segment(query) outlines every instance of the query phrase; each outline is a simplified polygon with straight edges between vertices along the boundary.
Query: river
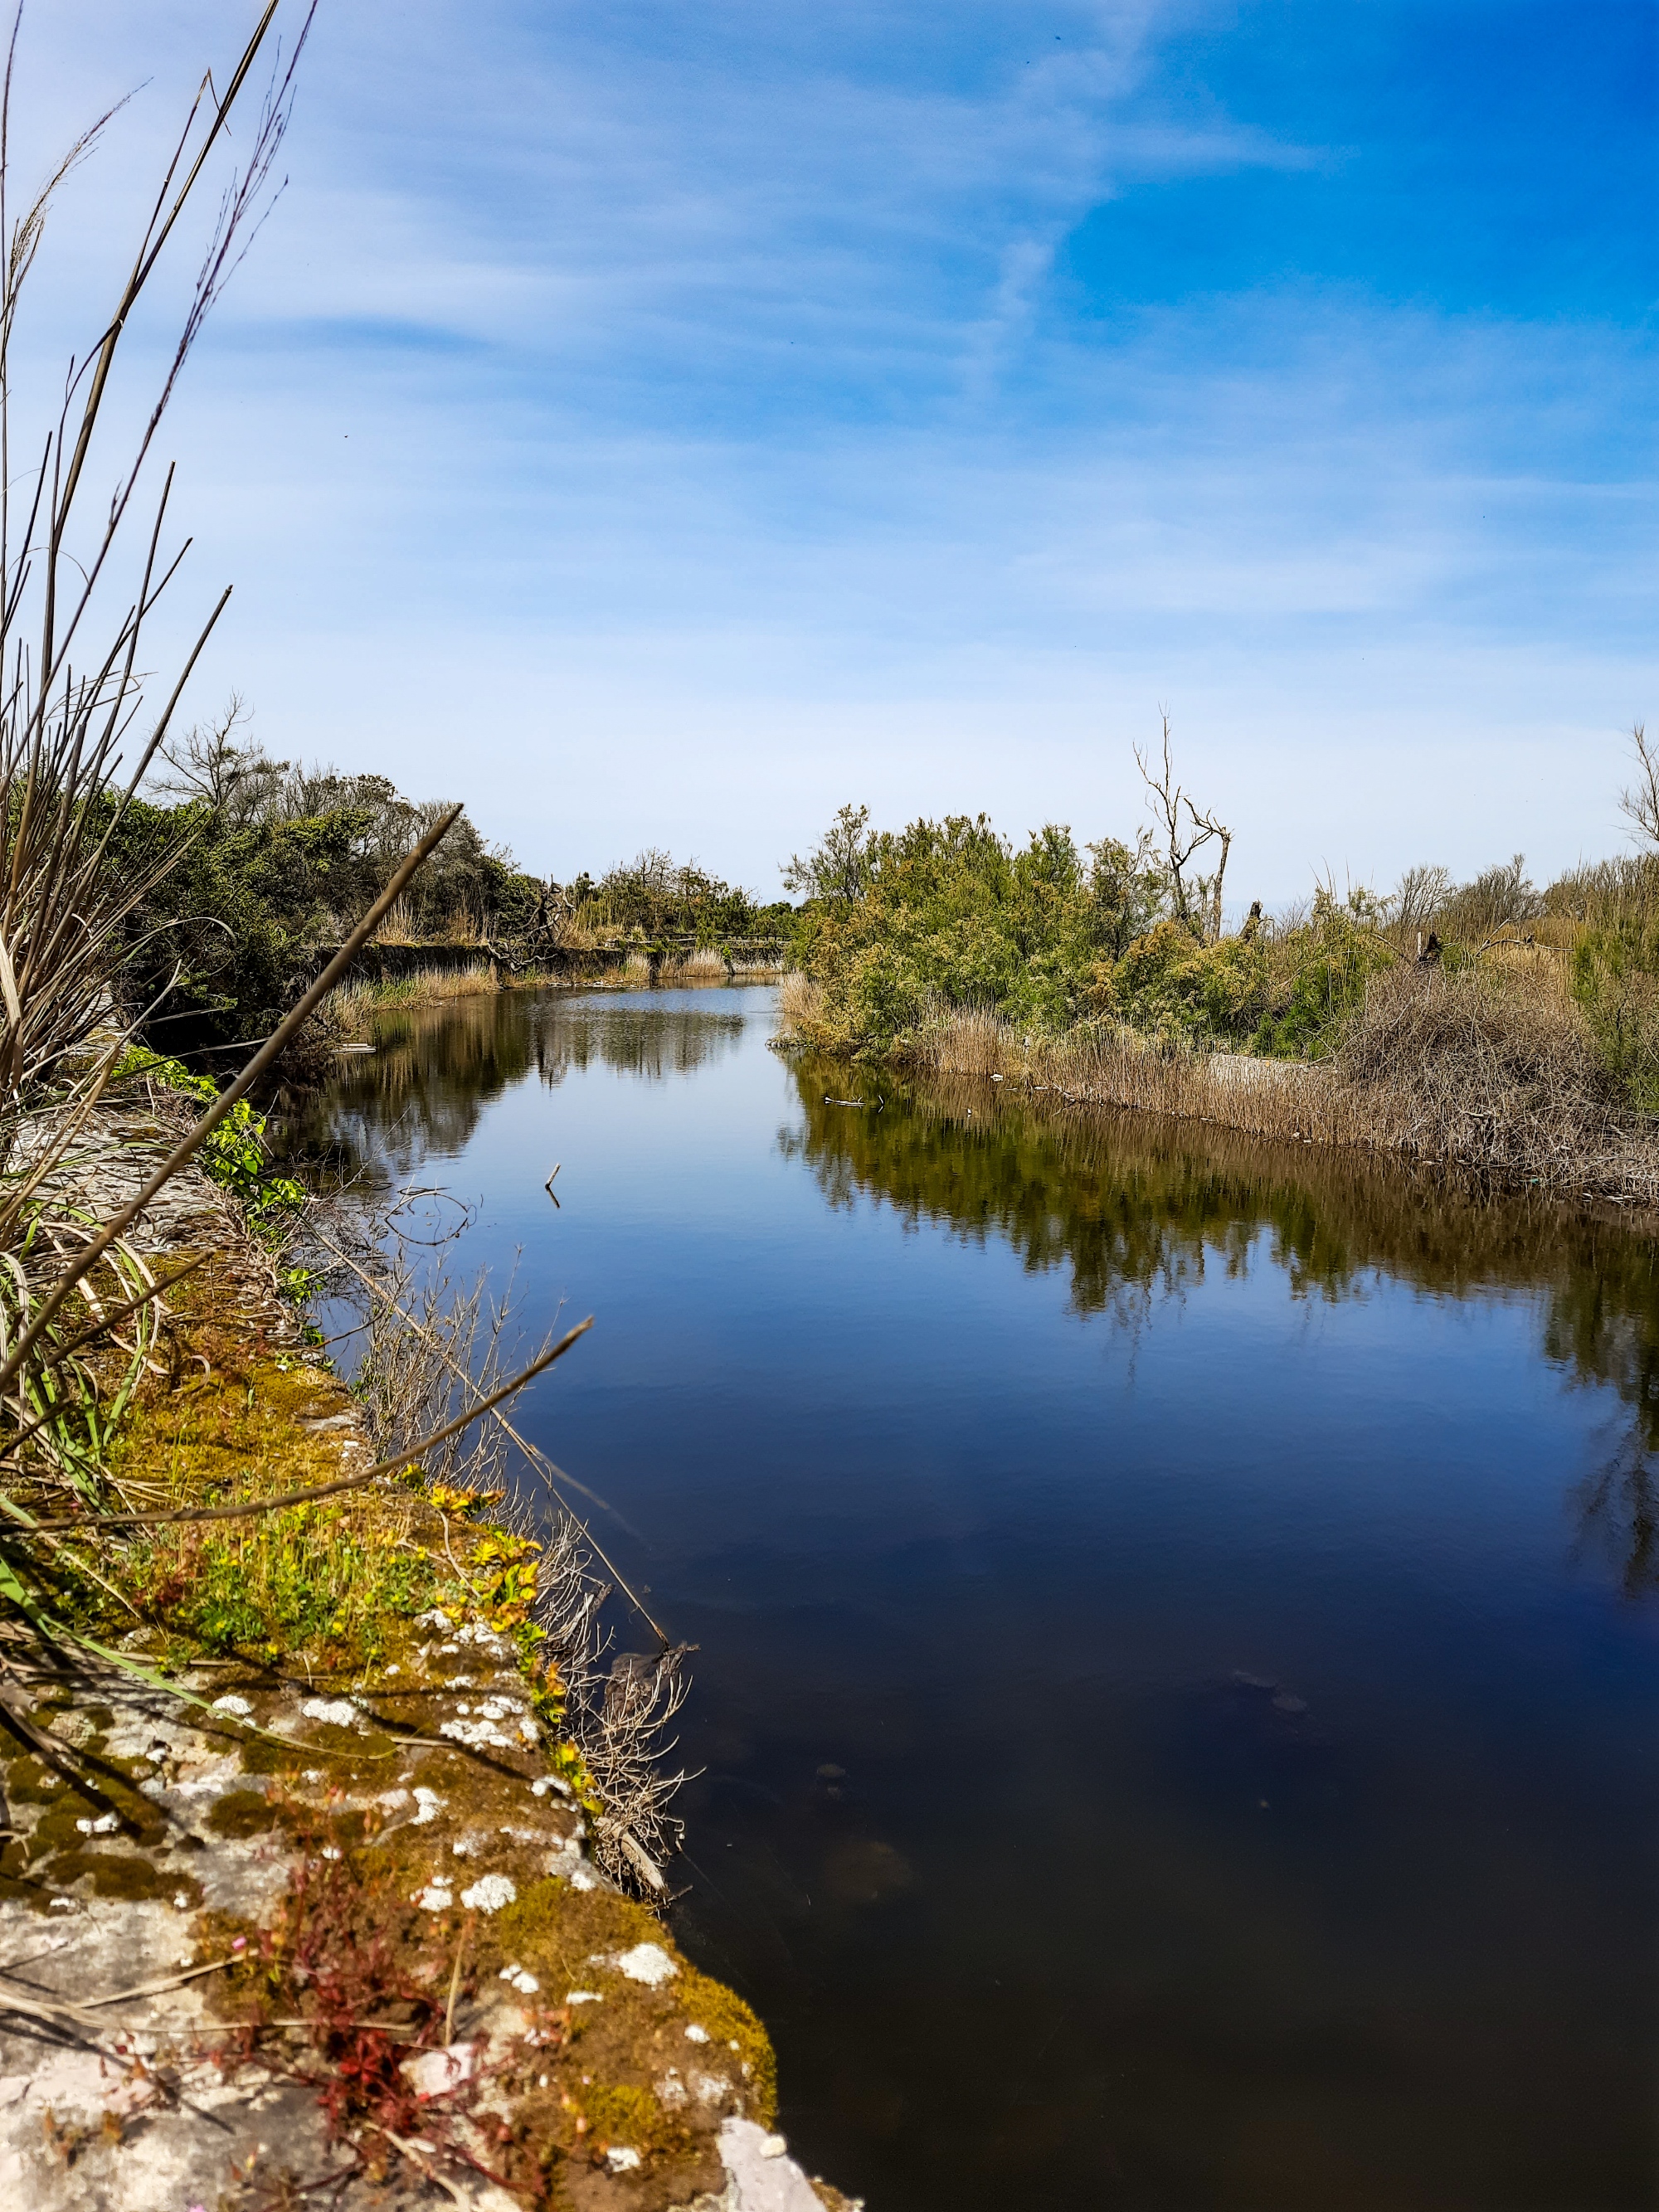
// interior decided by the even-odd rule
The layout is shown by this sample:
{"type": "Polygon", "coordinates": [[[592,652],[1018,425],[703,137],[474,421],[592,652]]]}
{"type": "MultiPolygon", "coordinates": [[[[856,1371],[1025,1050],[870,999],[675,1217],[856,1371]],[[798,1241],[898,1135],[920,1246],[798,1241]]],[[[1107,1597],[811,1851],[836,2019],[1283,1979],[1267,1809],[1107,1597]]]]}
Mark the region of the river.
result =
{"type": "Polygon", "coordinates": [[[396,1179],[443,1184],[477,1209],[461,1259],[507,1278],[532,1332],[593,1312],[596,1327],[516,1417],[553,1457],[610,1503],[595,1531],[673,1635],[697,1646],[678,1756],[691,1767],[678,1928],[690,1953],[750,1998],[779,2046],[784,2126],[798,2156],[884,2212],[1103,2207],[1590,2212],[1656,2203],[1659,1619],[1652,1449],[1659,1441],[1659,1243],[1539,1204],[1475,1207],[1396,1171],[1127,1115],[1085,1121],[979,1084],[933,1094],[771,1051],[772,994],[755,989],[483,998],[387,1023],[376,1054],[346,1062],[313,1129],[396,1179]]]}

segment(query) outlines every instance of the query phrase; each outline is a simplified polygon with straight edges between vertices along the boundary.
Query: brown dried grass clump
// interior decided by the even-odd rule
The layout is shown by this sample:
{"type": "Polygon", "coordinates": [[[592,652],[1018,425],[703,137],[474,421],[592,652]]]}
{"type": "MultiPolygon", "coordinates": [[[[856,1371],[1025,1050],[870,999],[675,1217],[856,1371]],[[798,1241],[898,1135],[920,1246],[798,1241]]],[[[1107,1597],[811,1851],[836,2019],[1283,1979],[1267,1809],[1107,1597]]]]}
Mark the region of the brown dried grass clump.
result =
{"type": "Polygon", "coordinates": [[[817,1031],[823,1020],[823,988],[798,969],[786,971],[777,988],[778,1041],[785,1045],[804,1045],[817,1042],[817,1031]]]}
{"type": "Polygon", "coordinates": [[[921,1040],[915,1059],[937,1073],[988,1077],[994,1074],[1006,1077],[1022,1059],[1023,1047],[1009,1024],[992,1012],[978,1008],[955,1009],[930,1024],[921,1040]]]}
{"type": "Polygon", "coordinates": [[[1630,1111],[1558,974],[1549,967],[1503,963],[1443,975],[1405,966],[1376,978],[1346,1032],[1334,1065],[1340,1081],[1376,1114],[1376,1144],[1465,1169],[1495,1184],[1534,1183],[1650,1204],[1659,1200],[1659,1138],[1650,1118],[1630,1111]]]}

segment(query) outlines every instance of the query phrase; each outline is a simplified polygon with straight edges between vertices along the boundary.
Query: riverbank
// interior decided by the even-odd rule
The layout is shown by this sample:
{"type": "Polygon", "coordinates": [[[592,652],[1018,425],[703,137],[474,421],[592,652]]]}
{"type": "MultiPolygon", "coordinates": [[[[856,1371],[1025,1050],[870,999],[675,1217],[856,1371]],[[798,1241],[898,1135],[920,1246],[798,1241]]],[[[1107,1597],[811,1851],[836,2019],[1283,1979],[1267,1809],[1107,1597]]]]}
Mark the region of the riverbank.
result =
{"type": "MultiPolygon", "coordinates": [[[[807,2183],[773,2135],[774,2064],[765,2032],[738,1996],[694,1970],[658,1916],[627,1891],[634,1855],[619,1845],[563,1668],[553,1583],[572,1563],[500,1516],[501,1498],[374,1467],[362,1410],[313,1346],[227,1194],[192,1169],[176,1179],[142,1254],[155,1271],[192,1270],[172,1288],[140,1382],[103,1444],[100,1508],[146,1516],[141,1526],[41,1541],[33,1560],[76,1641],[51,1636],[33,1601],[9,1603],[3,1620],[5,1840],[0,1861],[0,2176],[30,2205],[140,2212],[163,2203],[264,2205],[326,2186],[334,2203],[599,2208],[842,2206],[835,2191],[807,2183]]],[[[128,1134],[121,1171],[131,1181],[155,1151],[128,1134]]]]}
{"type": "MultiPolygon", "coordinates": [[[[1553,976],[1520,964],[1469,969],[1455,975],[1401,969],[1376,979],[1328,1059],[1279,1059],[1148,1035],[1119,1021],[1091,1021],[1056,1036],[1025,1032],[991,1012],[945,1010],[881,1062],[918,1073],[1016,1084],[1074,1107],[1139,1111],[1231,1129],[1261,1138],[1390,1154],[1470,1178],[1488,1190],[1533,1188],[1648,1211],[1659,1206],[1659,1121],[1627,1105],[1582,1021],[1553,976]]],[[[780,991],[781,1048],[833,1049],[817,985],[792,974],[780,991]]]]}
{"type": "Polygon", "coordinates": [[[319,1013],[319,1023],[326,1031],[350,1042],[365,1040],[382,1016],[507,991],[555,989],[578,991],[717,988],[737,982],[775,982],[782,979],[783,968],[765,962],[738,962],[716,950],[708,949],[681,956],[656,957],[639,951],[623,951],[605,957],[575,953],[562,960],[513,965],[483,951],[464,964],[412,968],[410,971],[355,980],[331,996],[319,1013]]]}

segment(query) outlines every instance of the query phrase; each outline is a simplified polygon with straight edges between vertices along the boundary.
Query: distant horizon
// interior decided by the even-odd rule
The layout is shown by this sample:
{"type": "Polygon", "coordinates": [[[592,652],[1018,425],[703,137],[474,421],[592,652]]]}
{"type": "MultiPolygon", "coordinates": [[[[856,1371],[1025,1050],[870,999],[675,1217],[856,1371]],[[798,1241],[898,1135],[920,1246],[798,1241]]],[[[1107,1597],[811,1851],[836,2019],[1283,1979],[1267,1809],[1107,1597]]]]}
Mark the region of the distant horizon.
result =
{"type": "MultiPolygon", "coordinates": [[[[1659,12],[1644,0],[1459,0],[1331,10],[1303,0],[1066,0],[1042,18],[1000,0],[806,16],[655,0],[621,19],[523,0],[417,0],[392,21],[366,0],[325,0],[301,71],[283,194],[188,366],[160,459],[177,459],[191,608],[237,588],[185,703],[204,721],[236,690],[270,753],[388,775],[413,797],[453,796],[529,871],[564,880],[659,844],[771,899],[780,864],[853,798],[884,823],[981,809],[1017,841],[1047,820],[1127,838],[1144,817],[1133,753],[1169,708],[1183,776],[1231,825],[1240,895],[1282,906],[1328,872],[1385,889],[1407,865],[1439,860],[1462,878],[1521,849],[1536,882],[1627,848],[1617,811],[1632,723],[1656,716],[1654,303],[1659,296],[1659,12]]],[[[99,326],[161,148],[208,64],[222,70],[257,9],[183,0],[161,15],[93,0],[36,1],[18,51],[18,173],[32,178],[105,106],[135,94],[53,209],[21,372],[43,392],[99,326]]],[[[131,343],[155,368],[167,325],[161,301],[131,343]]]]}

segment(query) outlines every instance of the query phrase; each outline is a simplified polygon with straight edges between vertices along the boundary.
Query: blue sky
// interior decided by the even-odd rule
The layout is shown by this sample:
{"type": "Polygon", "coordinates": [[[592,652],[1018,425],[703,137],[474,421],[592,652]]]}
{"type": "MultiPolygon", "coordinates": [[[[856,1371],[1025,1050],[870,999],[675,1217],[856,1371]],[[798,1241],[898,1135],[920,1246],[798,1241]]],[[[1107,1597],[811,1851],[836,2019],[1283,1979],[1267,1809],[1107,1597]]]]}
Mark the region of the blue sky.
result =
{"type": "MultiPolygon", "coordinates": [[[[417,794],[453,793],[526,865],[562,874],[661,842],[762,889],[844,798],[867,799],[879,819],[983,805],[1012,831],[1057,817],[1088,835],[1133,830],[1141,805],[1131,751],[1168,707],[1189,779],[1234,823],[1237,896],[1294,896],[1324,867],[1384,881],[1417,859],[1468,870],[1521,848],[1541,872],[1616,845],[1625,732],[1656,707],[1654,370],[1658,9],[1620,0],[1235,4],[796,6],[323,1],[286,155],[290,185],[201,347],[170,428],[199,588],[238,586],[195,697],[204,714],[234,684],[272,750],[386,769],[417,794]]],[[[35,340],[44,362],[74,329],[77,301],[130,235],[137,183],[186,88],[252,8],[216,0],[34,0],[23,47],[29,157],[107,93],[144,86],[61,203],[35,340]]]]}

